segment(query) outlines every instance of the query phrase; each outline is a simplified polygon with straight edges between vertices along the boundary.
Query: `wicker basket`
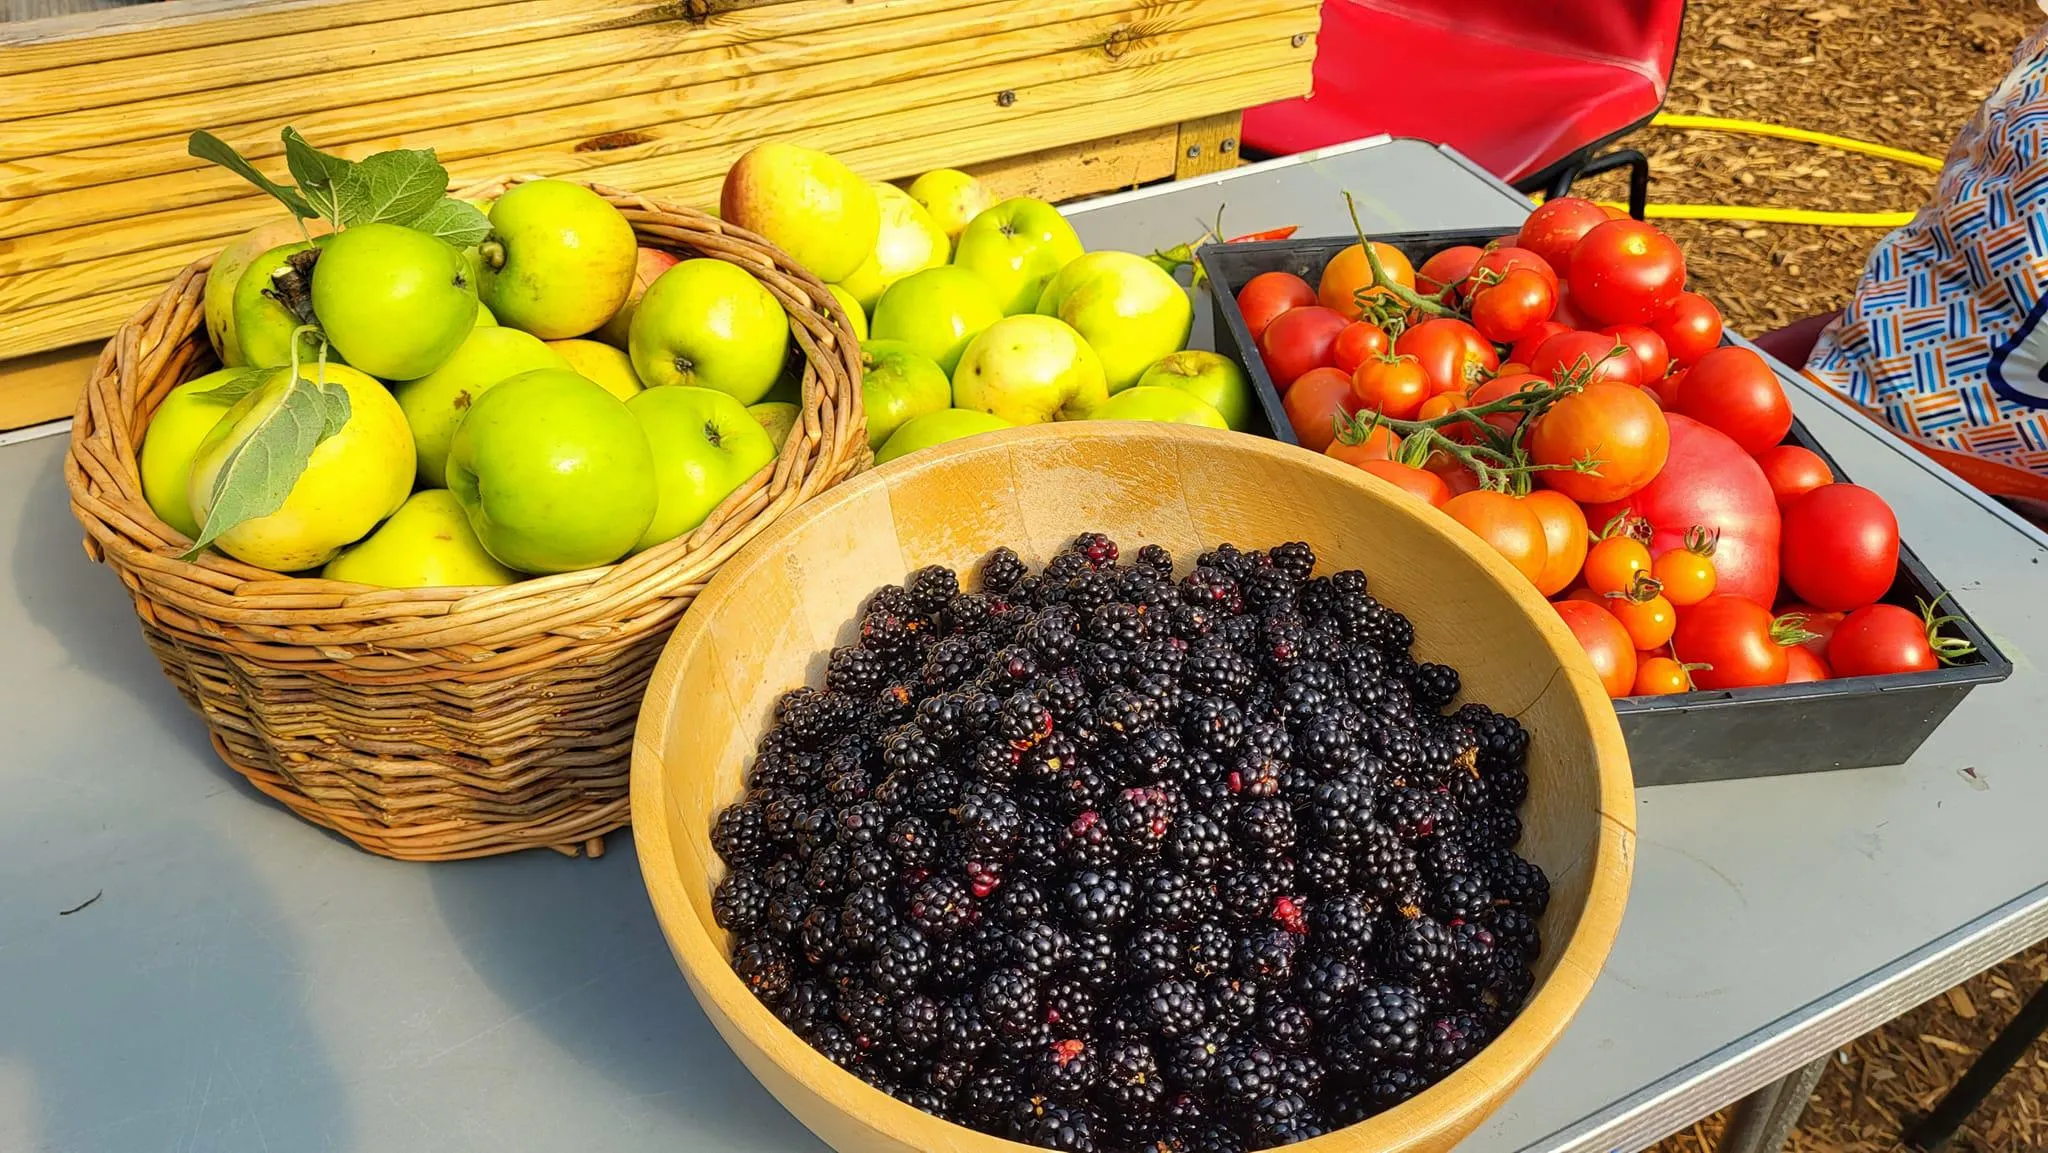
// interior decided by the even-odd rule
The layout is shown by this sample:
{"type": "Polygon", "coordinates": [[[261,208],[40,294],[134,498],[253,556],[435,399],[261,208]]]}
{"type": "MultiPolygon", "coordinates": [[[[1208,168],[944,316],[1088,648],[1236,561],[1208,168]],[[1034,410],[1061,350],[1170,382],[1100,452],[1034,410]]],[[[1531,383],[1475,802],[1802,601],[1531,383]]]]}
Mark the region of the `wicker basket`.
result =
{"type": "MultiPolygon", "coordinates": [[[[592,185],[622,211],[646,246],[731,261],[755,275],[792,315],[795,340],[805,358],[802,416],[777,460],[730,496],[698,530],[616,564],[489,589],[385,589],[269,572],[210,551],[193,563],[178,559],[190,541],[154,516],[141,492],[137,455],[149,415],[172,387],[214,366],[201,321],[206,260],[189,267],[108,343],[81,397],[66,465],[72,508],[86,530],[86,552],[114,569],[129,589],[148,642],[181,694],[203,714],[220,756],[267,795],[375,853],[411,861],[469,858],[539,847],[597,855],[605,834],[628,824],[628,768],[637,710],[654,662],[678,617],[724,561],[779,516],[870,462],[860,404],[859,350],[844,314],[821,282],[761,238],[694,210],[592,185]]],[[[518,179],[463,192],[491,196],[518,179]]]]}

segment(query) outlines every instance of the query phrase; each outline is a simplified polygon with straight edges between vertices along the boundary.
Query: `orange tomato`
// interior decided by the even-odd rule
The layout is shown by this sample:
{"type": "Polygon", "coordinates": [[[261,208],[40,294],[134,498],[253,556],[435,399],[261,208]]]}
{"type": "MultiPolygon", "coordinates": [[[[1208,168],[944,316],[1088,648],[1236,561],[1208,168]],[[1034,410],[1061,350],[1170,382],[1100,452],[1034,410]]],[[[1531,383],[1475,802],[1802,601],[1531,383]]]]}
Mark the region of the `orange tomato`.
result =
{"type": "Polygon", "coordinates": [[[1609,598],[1608,609],[1628,632],[1636,648],[1642,650],[1658,649],[1669,643],[1676,627],[1676,614],[1672,603],[1639,576],[1636,585],[1626,594],[1609,598]]]}
{"type": "Polygon", "coordinates": [[[1690,672],[1679,662],[1671,657],[1639,653],[1639,661],[1632,694],[1640,696],[1669,695],[1691,691],[1690,672]]]}
{"type": "Polygon", "coordinates": [[[1579,574],[1588,550],[1588,525],[1581,506],[1561,493],[1550,490],[1536,490],[1524,498],[1524,503],[1536,513],[1543,526],[1547,549],[1547,561],[1535,581],[1538,590],[1547,597],[1555,595],[1570,585],[1579,574]]]}
{"type": "Polygon", "coordinates": [[[1633,585],[1637,575],[1651,570],[1652,562],[1648,548],[1639,541],[1626,536],[1613,536],[1591,543],[1584,564],[1585,583],[1594,592],[1602,595],[1623,593],[1633,585]]]}
{"type": "Polygon", "coordinates": [[[1404,356],[1374,356],[1360,364],[1352,378],[1353,394],[1361,410],[1379,412],[1390,418],[1402,420],[1413,419],[1430,394],[1431,383],[1417,358],[1404,356]]]}
{"type": "Polygon", "coordinates": [[[1442,506],[1444,512],[1483,540],[1533,583],[1541,575],[1548,558],[1548,547],[1543,522],[1526,502],[1497,491],[1476,490],[1454,496],[1442,506]]]}
{"type": "Polygon", "coordinates": [[[1684,607],[1699,603],[1714,593],[1717,581],[1716,569],[1711,558],[1716,538],[1714,533],[1699,526],[1695,526],[1687,532],[1684,544],[1656,558],[1650,570],[1652,576],[1660,583],[1665,597],[1675,606],[1684,607]]]}
{"type": "Polygon", "coordinates": [[[1625,697],[1633,689],[1637,673],[1637,655],[1626,630],[1604,607],[1581,600],[1567,600],[1553,606],[1589,656],[1604,689],[1611,698],[1625,697]]]}
{"type": "Polygon", "coordinates": [[[1312,451],[1323,452],[1336,439],[1335,418],[1341,416],[1348,418],[1357,411],[1349,376],[1336,368],[1322,367],[1307,371],[1289,387],[1283,398],[1283,408],[1299,443],[1312,451]]]}
{"type": "Polygon", "coordinates": [[[1385,459],[1377,459],[1354,463],[1363,470],[1391,483],[1433,507],[1440,507],[1451,498],[1451,492],[1441,477],[1427,470],[1385,459]]]}
{"type": "MultiPolygon", "coordinates": [[[[1323,272],[1318,288],[1318,301],[1353,321],[1362,317],[1358,294],[1362,290],[1370,290],[1372,294],[1385,295],[1387,290],[1374,286],[1372,271],[1362,245],[1354,244],[1333,257],[1323,272]]],[[[1389,276],[1404,287],[1413,288],[1415,283],[1414,269],[1407,257],[1392,246],[1375,242],[1374,249],[1389,276]]]]}
{"type": "Polygon", "coordinates": [[[1538,475],[1544,484],[1583,504],[1599,504],[1624,499],[1650,483],[1664,466],[1669,452],[1669,427],[1662,411],[1640,388],[1630,384],[1595,380],[1577,393],[1556,401],[1535,424],[1527,441],[1531,461],[1550,468],[1538,475]],[[1595,471],[1580,472],[1565,466],[1590,459],[1599,463],[1595,471]]]}
{"type": "Polygon", "coordinates": [[[1375,425],[1357,441],[1348,443],[1341,434],[1324,449],[1325,455],[1361,467],[1368,462],[1384,462],[1392,460],[1402,439],[1386,425],[1375,425]]]}

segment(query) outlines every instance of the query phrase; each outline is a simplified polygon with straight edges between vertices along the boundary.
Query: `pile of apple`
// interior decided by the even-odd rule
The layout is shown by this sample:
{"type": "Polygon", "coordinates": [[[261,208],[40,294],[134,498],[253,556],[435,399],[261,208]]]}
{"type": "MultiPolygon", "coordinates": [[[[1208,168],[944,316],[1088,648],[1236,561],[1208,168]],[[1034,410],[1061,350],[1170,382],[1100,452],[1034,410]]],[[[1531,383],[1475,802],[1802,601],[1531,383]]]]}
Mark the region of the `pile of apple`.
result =
{"type": "Polygon", "coordinates": [[[995,203],[973,177],[951,169],[926,173],[904,188],[864,180],[832,155],[783,143],[758,147],[735,165],[724,189],[721,216],[760,233],[832,287],[863,343],[864,403],[870,442],[880,463],[941,442],[1018,425],[1077,419],[1152,420],[1241,429],[1254,413],[1250,386],[1237,364],[1212,352],[1182,351],[1193,320],[1188,292],[1150,258],[1116,250],[1086,253],[1075,231],[1052,204],[1022,196],[995,203]]]}

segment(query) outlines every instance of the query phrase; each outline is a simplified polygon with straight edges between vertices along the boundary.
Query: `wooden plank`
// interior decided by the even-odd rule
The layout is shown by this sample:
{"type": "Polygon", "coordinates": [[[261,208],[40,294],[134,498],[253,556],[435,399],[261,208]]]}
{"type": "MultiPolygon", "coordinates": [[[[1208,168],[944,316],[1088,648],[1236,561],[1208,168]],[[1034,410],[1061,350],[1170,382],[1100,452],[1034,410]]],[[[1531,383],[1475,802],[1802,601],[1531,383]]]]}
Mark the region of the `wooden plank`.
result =
{"type": "Polygon", "coordinates": [[[5,49],[0,75],[13,75],[52,68],[216,44],[244,43],[258,24],[276,34],[361,25],[401,16],[488,6],[498,0],[280,0],[261,4],[244,0],[169,0],[149,6],[134,6],[69,17],[0,24],[0,47],[5,49]]]}
{"type": "Polygon", "coordinates": [[[59,349],[0,363],[0,431],[12,430],[68,416],[74,412],[78,396],[101,351],[101,344],[94,342],[59,349]]]}
{"type": "Polygon", "coordinates": [[[1173,175],[1178,139],[1177,127],[1167,125],[969,166],[966,170],[976,177],[994,199],[1026,196],[1058,203],[1079,197],[1134,187],[1173,175]]]}
{"type": "Polygon", "coordinates": [[[1174,175],[1177,180],[1235,168],[1240,162],[1238,147],[1242,124],[1242,111],[1235,110],[1221,114],[1182,122],[1178,126],[1178,145],[1174,175]]]}

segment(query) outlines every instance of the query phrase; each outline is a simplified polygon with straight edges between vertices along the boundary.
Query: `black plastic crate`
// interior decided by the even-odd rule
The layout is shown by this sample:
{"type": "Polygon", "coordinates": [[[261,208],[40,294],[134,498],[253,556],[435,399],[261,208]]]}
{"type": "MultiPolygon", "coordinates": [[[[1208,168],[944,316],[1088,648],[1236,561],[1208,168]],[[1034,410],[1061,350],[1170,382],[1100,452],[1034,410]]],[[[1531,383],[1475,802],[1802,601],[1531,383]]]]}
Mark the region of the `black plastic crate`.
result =
{"type": "MultiPolygon", "coordinates": [[[[1898,764],[1908,759],[1975,686],[2006,680],[2013,667],[1952,596],[1940,601],[1944,612],[1961,618],[1948,627],[1976,647],[1976,654],[1959,664],[1924,672],[1746,689],[1702,691],[1663,697],[1631,697],[1614,702],[1639,787],[1898,764]]],[[[1252,430],[1296,444],[1275,384],[1260,359],[1235,300],[1237,290],[1258,273],[1287,270],[1315,284],[1325,263],[1356,238],[1341,237],[1206,246],[1197,253],[1211,286],[1217,349],[1244,366],[1265,415],[1265,427],[1252,430]]],[[[1400,249],[1418,266],[1436,252],[1460,244],[1484,246],[1500,233],[1490,230],[1381,234],[1373,239],[1400,249]]],[[[1903,542],[1898,573],[1886,601],[1911,608],[1944,596],[1946,590],[1903,542]]],[[[1787,439],[1821,454],[1838,480],[1851,479],[1797,421],[1787,439]]]]}

